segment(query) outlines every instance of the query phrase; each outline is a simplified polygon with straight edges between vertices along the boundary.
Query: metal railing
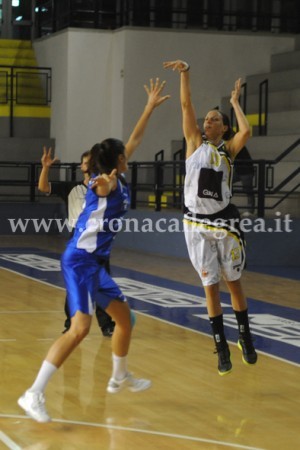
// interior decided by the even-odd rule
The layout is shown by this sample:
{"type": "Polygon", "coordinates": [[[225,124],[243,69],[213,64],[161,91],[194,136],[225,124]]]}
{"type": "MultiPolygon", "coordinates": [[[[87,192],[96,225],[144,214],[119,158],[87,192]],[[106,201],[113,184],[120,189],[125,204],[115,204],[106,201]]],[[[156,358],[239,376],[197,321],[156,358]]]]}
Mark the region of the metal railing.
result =
{"type": "MultiPolygon", "coordinates": [[[[183,209],[183,196],[185,165],[185,160],[177,159],[179,155],[183,155],[180,149],[172,161],[161,160],[129,163],[129,175],[128,180],[131,191],[131,208],[135,209],[141,206],[151,207],[158,211],[165,207],[183,209]],[[155,200],[149,200],[150,194],[155,200]],[[167,199],[161,200],[164,195],[167,199]]],[[[278,163],[300,145],[300,138],[274,160],[251,160],[255,168],[255,173],[253,187],[253,193],[257,199],[256,206],[258,217],[264,217],[267,209],[273,209],[289,197],[299,189],[300,183],[298,183],[300,172],[300,167],[298,167],[276,186],[274,186],[274,171],[278,163]],[[266,197],[271,198],[276,195],[280,195],[279,201],[270,206],[266,206],[266,197]],[[288,185],[293,180],[296,184],[285,191],[288,185]]],[[[37,200],[37,187],[41,164],[36,162],[0,162],[0,199],[6,196],[9,201],[9,195],[1,193],[1,187],[23,186],[29,189],[28,195],[23,191],[24,198],[33,202],[37,200]],[[19,169],[23,169],[22,176],[16,175],[19,169]]],[[[78,163],[62,163],[53,165],[53,171],[57,168],[57,176],[54,182],[80,182],[82,176],[78,163]]],[[[246,195],[242,188],[234,188],[234,193],[246,195]]]]}
{"type": "Polygon", "coordinates": [[[298,0],[276,0],[261,4],[263,2],[223,2],[211,0],[206,2],[194,1],[155,1],[145,0],[141,1],[119,0],[110,0],[109,2],[80,0],[35,0],[35,34],[39,37],[69,27],[115,29],[125,26],[154,27],[160,27],[180,29],[213,29],[227,31],[248,30],[253,32],[260,31],[269,32],[300,33],[300,10],[298,0]]]}
{"type": "MultiPolygon", "coordinates": [[[[139,206],[148,206],[152,204],[147,197],[140,200],[138,198],[138,193],[146,193],[155,195],[154,210],[159,211],[164,207],[183,209],[183,187],[184,189],[183,175],[178,179],[178,174],[183,174],[185,170],[185,161],[180,160],[172,161],[137,162],[129,164],[131,171],[131,189],[132,195],[131,204],[131,208],[135,209],[139,206]],[[145,169],[154,171],[155,176],[152,182],[146,183],[138,179],[138,173],[145,169]],[[173,175],[172,179],[166,180],[165,173],[171,168],[173,175]],[[162,196],[169,194],[169,198],[162,202],[162,196]]],[[[296,180],[300,173],[300,167],[297,168],[275,187],[274,184],[274,169],[279,161],[257,160],[251,160],[254,166],[255,172],[252,192],[257,200],[256,203],[257,217],[264,217],[267,209],[272,210],[298,190],[300,184],[297,184],[286,192],[282,190],[292,181],[296,180]],[[280,194],[280,199],[271,206],[266,206],[266,197],[273,198],[271,197],[280,194]]],[[[236,194],[248,195],[241,187],[233,187],[233,193],[236,194]]],[[[245,160],[241,163],[237,162],[236,164],[245,164],[245,160]]],[[[246,205],[240,207],[246,209],[246,205]]]]}
{"type": "MultiPolygon", "coordinates": [[[[24,162],[7,161],[3,162],[0,162],[0,197],[2,200],[10,200],[11,197],[17,197],[21,200],[35,202],[38,196],[44,196],[44,194],[39,194],[37,188],[39,176],[42,167],[40,162],[24,162]],[[23,189],[21,193],[14,190],[15,187],[27,188],[27,191],[23,189]],[[5,193],[1,192],[1,187],[4,187],[5,193]]],[[[81,181],[82,175],[79,163],[60,163],[52,165],[52,178],[54,183],[81,181]]]]}
{"type": "Polygon", "coordinates": [[[0,105],[9,105],[9,137],[14,137],[14,125],[15,107],[20,106],[46,106],[50,104],[52,94],[51,90],[52,70],[48,67],[37,67],[0,65],[0,86],[2,87],[0,97],[0,105]]]}

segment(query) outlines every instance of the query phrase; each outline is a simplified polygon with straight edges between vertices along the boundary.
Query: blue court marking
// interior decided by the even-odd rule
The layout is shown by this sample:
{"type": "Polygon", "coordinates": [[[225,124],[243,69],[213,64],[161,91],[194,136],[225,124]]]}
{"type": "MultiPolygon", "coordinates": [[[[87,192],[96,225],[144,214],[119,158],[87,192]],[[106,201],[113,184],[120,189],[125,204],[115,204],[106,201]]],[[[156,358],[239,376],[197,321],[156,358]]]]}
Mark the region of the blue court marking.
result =
{"type": "MultiPolygon", "coordinates": [[[[190,329],[212,336],[208,319],[203,289],[182,282],[169,280],[134,270],[112,266],[112,274],[122,289],[133,309],[153,317],[190,329]]],[[[248,297],[249,315],[252,332],[255,338],[255,347],[265,353],[285,360],[300,365],[300,310],[280,306],[253,299],[248,297]]],[[[60,270],[60,254],[33,248],[0,248],[0,266],[40,281],[64,288],[64,284],[60,270]]],[[[238,337],[236,321],[231,307],[229,294],[221,292],[221,296],[226,334],[229,341],[236,342],[238,337]]]]}

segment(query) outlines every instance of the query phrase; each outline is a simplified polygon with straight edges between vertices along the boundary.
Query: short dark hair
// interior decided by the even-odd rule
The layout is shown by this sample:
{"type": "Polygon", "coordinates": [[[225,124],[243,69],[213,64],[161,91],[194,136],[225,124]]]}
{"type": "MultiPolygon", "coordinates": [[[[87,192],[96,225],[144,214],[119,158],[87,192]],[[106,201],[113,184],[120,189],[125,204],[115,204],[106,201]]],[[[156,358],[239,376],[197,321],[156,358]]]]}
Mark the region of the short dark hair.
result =
{"type": "Polygon", "coordinates": [[[108,138],[101,142],[96,144],[91,148],[90,152],[89,169],[90,173],[104,173],[108,174],[117,167],[118,159],[119,156],[124,154],[125,150],[125,147],[122,141],[117,139],[112,138],[108,138]]]}

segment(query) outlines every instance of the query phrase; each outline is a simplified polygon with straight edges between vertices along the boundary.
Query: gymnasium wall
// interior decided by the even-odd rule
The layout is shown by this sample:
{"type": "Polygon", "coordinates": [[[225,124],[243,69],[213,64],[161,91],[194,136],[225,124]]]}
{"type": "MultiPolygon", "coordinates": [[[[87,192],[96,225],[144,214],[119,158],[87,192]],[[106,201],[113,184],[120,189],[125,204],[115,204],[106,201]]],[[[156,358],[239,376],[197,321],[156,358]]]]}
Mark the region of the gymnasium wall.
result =
{"type": "Polygon", "coordinates": [[[77,161],[82,152],[101,140],[110,136],[127,140],[134,125],[145,104],[146,98],[143,86],[152,77],[159,77],[168,81],[164,92],[172,94],[171,99],[155,111],[140,147],[135,157],[136,160],[151,160],[157,151],[165,148],[167,160],[171,157],[171,141],[182,139],[181,116],[179,101],[179,75],[171,71],[167,71],[162,68],[163,61],[180,58],[188,61],[191,65],[191,83],[194,102],[198,117],[203,117],[208,110],[220,104],[222,97],[230,94],[235,79],[251,74],[268,72],[270,68],[270,54],[294,50],[295,40],[294,36],[229,33],[135,28],[125,28],[114,31],[70,29],[36,40],[34,46],[39,66],[51,66],[53,71],[51,137],[56,138],[56,151],[61,160],[67,162],[77,161]]]}
{"type": "MultiPolygon", "coordinates": [[[[182,226],[182,216],[181,212],[167,211],[156,212],[152,210],[137,209],[129,211],[114,244],[116,248],[122,248],[178,258],[188,258],[182,226]]],[[[275,215],[267,219],[253,219],[244,223],[246,244],[247,263],[251,266],[273,266],[300,267],[299,249],[300,245],[300,219],[283,215],[279,216],[275,215]]],[[[0,211],[0,231],[1,239],[5,239],[5,236],[23,235],[38,236],[48,235],[62,237],[67,240],[70,235],[65,227],[60,233],[56,224],[63,224],[66,217],[65,204],[49,199],[49,202],[26,203],[26,208],[20,203],[2,203],[0,211]],[[22,222],[23,232],[20,225],[22,222]]]]}
{"type": "MultiPolygon", "coordinates": [[[[78,161],[82,152],[106,137],[113,136],[126,140],[145,103],[146,97],[142,87],[150,78],[158,76],[168,81],[165,91],[173,96],[154,113],[137,156],[136,160],[151,160],[156,150],[165,149],[168,159],[171,155],[171,141],[182,139],[181,116],[179,104],[179,74],[162,70],[162,61],[180,58],[190,61],[191,67],[191,82],[194,101],[198,116],[202,117],[207,110],[219,104],[222,97],[230,92],[235,79],[251,74],[267,72],[270,68],[270,54],[293,50],[295,41],[293,36],[221,33],[128,28],[114,31],[69,29],[34,42],[39,66],[51,66],[53,71],[52,90],[52,111],[51,134],[56,140],[56,154],[65,162],[78,161]]],[[[299,247],[300,223],[299,218],[290,224],[292,231],[264,232],[249,231],[246,236],[248,261],[249,265],[274,265],[299,266],[299,256],[296,251],[299,247]]],[[[188,258],[182,231],[157,231],[121,232],[116,239],[116,247],[129,248],[161,255],[188,258]]],[[[12,204],[2,206],[0,217],[0,234],[5,235],[13,234],[6,218],[50,218],[63,216],[62,205],[26,204],[26,210],[12,204]]],[[[128,217],[142,222],[147,218],[155,224],[160,219],[162,228],[175,218],[181,224],[182,217],[180,213],[136,210],[129,212],[128,217]]],[[[274,227],[274,219],[269,218],[265,228],[274,227]]],[[[36,234],[30,222],[27,234],[36,234]]],[[[57,229],[52,226],[48,232],[55,235],[57,229]]],[[[19,229],[15,234],[21,234],[19,229]]]]}

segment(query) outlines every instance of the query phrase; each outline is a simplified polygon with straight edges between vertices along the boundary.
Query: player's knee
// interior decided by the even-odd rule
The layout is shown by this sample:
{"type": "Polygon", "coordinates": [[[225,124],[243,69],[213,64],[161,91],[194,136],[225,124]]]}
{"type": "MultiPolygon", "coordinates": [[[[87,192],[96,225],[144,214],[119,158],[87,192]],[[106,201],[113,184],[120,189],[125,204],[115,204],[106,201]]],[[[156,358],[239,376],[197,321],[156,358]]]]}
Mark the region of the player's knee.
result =
{"type": "Polygon", "coordinates": [[[90,325],[86,324],[72,324],[70,330],[70,332],[73,337],[77,343],[80,343],[88,334],[90,329],[90,325]]]}

